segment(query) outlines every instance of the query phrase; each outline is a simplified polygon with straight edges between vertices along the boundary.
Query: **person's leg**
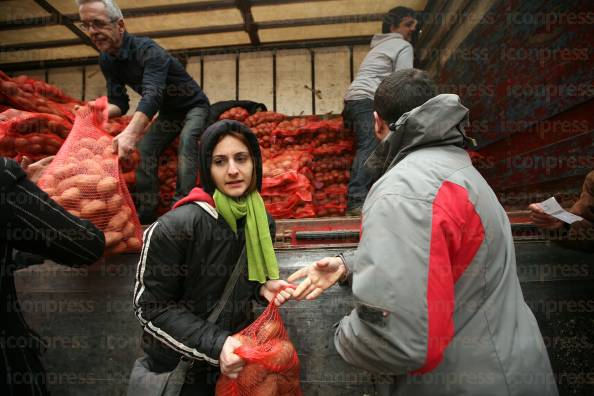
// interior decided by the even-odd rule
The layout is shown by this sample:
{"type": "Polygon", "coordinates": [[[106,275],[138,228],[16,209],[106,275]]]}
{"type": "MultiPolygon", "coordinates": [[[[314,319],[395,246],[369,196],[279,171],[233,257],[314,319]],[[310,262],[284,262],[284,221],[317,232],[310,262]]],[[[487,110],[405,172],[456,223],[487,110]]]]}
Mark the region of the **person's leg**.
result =
{"type": "Polygon", "coordinates": [[[180,135],[180,139],[178,151],[178,164],[176,190],[172,204],[184,197],[187,196],[191,189],[195,187],[197,178],[199,165],[198,160],[198,143],[205,128],[209,113],[208,108],[197,107],[192,109],[186,114],[184,124],[180,135]]]}
{"type": "Polygon", "coordinates": [[[377,143],[374,132],[373,101],[369,99],[350,101],[345,102],[345,106],[343,114],[346,127],[350,127],[355,137],[357,150],[351,169],[351,174],[348,187],[348,194],[347,211],[353,211],[360,210],[368,192],[369,187],[369,178],[364,168],[364,163],[376,147],[377,143]]]}
{"type": "Polygon", "coordinates": [[[140,162],[136,172],[136,181],[134,197],[136,202],[139,219],[142,224],[149,224],[156,220],[156,210],[159,204],[159,184],[158,175],[159,157],[175,138],[181,129],[181,121],[179,121],[159,116],[139,143],[138,147],[140,154],[140,162]]]}

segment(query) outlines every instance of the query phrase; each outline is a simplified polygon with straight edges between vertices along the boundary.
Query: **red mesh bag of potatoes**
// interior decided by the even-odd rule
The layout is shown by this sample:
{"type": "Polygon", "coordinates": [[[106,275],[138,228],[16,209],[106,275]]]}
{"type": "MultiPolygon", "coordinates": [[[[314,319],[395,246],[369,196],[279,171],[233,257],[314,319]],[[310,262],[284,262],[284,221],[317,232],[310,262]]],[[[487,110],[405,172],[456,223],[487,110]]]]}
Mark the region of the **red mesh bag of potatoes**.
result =
{"type": "Polygon", "coordinates": [[[38,184],[53,199],[74,215],[89,220],[104,232],[106,241],[106,255],[111,255],[128,252],[140,251],[142,231],[133,203],[118,165],[117,155],[112,152],[112,137],[103,130],[107,117],[107,98],[100,98],[94,107],[90,105],[79,109],[71,132],[51,164],[41,177],[38,184]]]}
{"type": "Polygon", "coordinates": [[[231,379],[223,375],[219,378],[216,388],[216,396],[302,396],[300,385],[300,366],[298,357],[295,349],[289,338],[278,308],[274,303],[270,303],[258,319],[249,326],[234,336],[243,344],[234,351],[247,362],[236,379],[231,379]]]}

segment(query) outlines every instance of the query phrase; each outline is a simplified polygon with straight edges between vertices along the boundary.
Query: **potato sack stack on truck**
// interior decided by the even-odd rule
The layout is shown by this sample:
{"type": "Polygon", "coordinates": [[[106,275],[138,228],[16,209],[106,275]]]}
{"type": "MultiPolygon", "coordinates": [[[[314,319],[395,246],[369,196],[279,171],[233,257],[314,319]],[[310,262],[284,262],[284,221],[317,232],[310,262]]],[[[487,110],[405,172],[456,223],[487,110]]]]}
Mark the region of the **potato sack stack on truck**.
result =
{"type": "Polygon", "coordinates": [[[8,167],[0,190],[2,245],[16,249],[2,261],[2,318],[19,318],[22,335],[6,324],[0,325],[0,394],[117,395],[161,394],[250,395],[382,395],[423,394],[594,395],[593,333],[594,317],[594,76],[594,14],[589,0],[483,1],[415,0],[282,0],[209,1],[49,0],[0,3],[0,156],[19,164],[30,180],[67,213],[92,224],[103,234],[106,249],[92,266],[66,267],[24,250],[29,240],[51,246],[62,236],[86,237],[69,229],[33,234],[12,231],[15,206],[30,204],[29,194],[6,192],[15,177],[8,167]]]}

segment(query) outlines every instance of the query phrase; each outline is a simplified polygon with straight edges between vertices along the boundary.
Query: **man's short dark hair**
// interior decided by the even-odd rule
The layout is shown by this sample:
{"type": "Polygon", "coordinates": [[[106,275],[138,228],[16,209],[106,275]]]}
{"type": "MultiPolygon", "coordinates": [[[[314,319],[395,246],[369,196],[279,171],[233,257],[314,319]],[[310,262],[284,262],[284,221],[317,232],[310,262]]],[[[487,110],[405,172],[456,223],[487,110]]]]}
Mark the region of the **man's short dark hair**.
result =
{"type": "Polygon", "coordinates": [[[381,82],[376,91],[374,99],[374,107],[379,116],[388,124],[396,121],[405,113],[421,105],[438,94],[437,87],[426,72],[418,69],[404,69],[395,72],[388,76],[381,82]]]}
{"type": "Polygon", "coordinates": [[[386,13],[383,19],[382,28],[382,33],[390,33],[391,27],[394,26],[398,27],[403,19],[408,16],[417,19],[417,12],[411,8],[399,6],[392,9],[386,13]]]}

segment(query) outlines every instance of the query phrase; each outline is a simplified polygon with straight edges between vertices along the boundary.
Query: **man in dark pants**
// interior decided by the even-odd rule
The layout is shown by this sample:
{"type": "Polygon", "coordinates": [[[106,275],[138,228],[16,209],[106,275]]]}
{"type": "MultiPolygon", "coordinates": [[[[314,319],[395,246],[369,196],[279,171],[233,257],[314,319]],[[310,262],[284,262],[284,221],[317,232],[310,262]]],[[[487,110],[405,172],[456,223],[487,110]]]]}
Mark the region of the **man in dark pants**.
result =
{"type": "Polygon", "coordinates": [[[99,63],[107,83],[110,118],[125,114],[129,107],[129,98],[126,92],[126,84],[142,96],[130,123],[123,132],[114,139],[114,150],[122,160],[127,159],[137,144],[141,155],[141,161],[136,174],[136,196],[139,218],[144,225],[156,220],[156,211],[159,201],[158,158],[176,137],[180,135],[177,181],[174,202],[187,195],[196,184],[197,172],[197,142],[206,125],[209,112],[209,101],[199,86],[185,70],[180,62],[149,38],[132,36],[126,32],[121,9],[111,0],[78,0],[81,28],[87,32],[91,40],[101,52],[99,63]],[[159,115],[143,138],[143,133],[157,111],[159,115]]]}
{"type": "MultiPolygon", "coordinates": [[[[73,266],[88,265],[97,261],[103,255],[105,242],[103,233],[88,221],[79,219],[66,211],[41,190],[34,183],[41,169],[38,163],[30,165],[24,170],[13,160],[0,156],[0,353],[0,395],[37,396],[49,396],[45,371],[39,356],[42,348],[42,342],[33,330],[26,323],[21,311],[14,282],[14,272],[19,268],[13,256],[14,249],[39,255],[64,265],[73,266]]],[[[46,166],[48,160],[42,160],[46,166]]]]}
{"type": "Polygon", "coordinates": [[[363,165],[377,144],[374,134],[374,110],[373,97],[378,86],[383,79],[395,71],[413,67],[413,48],[410,42],[417,23],[415,10],[405,7],[396,7],[388,12],[384,18],[382,33],[374,36],[371,43],[371,49],[361,64],[359,72],[344,96],[345,104],[343,114],[345,125],[352,130],[357,141],[357,151],[352,167],[348,190],[347,214],[359,215],[369,188],[369,178],[366,174],[363,165]]]}

